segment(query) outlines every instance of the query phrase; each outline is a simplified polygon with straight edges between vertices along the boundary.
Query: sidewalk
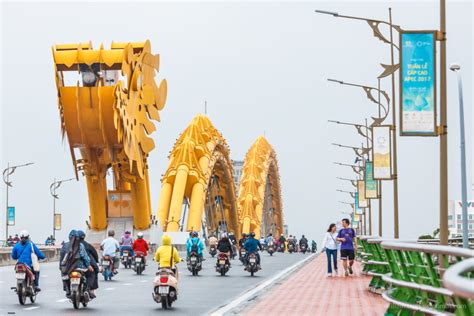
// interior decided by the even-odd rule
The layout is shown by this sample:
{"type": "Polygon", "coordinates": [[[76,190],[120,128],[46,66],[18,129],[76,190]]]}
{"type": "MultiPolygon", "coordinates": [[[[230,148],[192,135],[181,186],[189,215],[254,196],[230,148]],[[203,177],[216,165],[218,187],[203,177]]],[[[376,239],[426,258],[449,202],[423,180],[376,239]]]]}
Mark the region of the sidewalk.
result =
{"type": "Polygon", "coordinates": [[[268,291],[264,296],[257,300],[255,304],[244,311],[244,315],[286,315],[383,315],[387,309],[388,303],[382,299],[380,295],[374,294],[368,291],[368,287],[371,277],[361,275],[361,263],[355,262],[354,276],[343,277],[342,262],[338,261],[339,277],[327,277],[327,260],[325,254],[321,254],[287,279],[281,284],[268,291]]]}

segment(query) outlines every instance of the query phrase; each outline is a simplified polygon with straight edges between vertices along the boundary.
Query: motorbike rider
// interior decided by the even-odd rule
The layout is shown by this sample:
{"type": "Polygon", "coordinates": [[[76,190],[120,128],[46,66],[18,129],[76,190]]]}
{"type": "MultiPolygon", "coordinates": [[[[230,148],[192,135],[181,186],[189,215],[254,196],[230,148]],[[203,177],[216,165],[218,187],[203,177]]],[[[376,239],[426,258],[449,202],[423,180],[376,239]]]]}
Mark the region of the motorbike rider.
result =
{"type": "Polygon", "coordinates": [[[86,235],[84,231],[78,229],[77,235],[80,240],[81,244],[84,246],[86,251],[89,256],[90,260],[90,264],[93,268],[93,272],[86,272],[86,277],[88,281],[88,287],[90,291],[89,292],[91,298],[96,298],[95,291],[98,287],[98,281],[99,267],[98,265],[99,259],[97,251],[94,247],[85,240],[86,235]]]}
{"type": "Polygon", "coordinates": [[[175,268],[175,264],[184,260],[180,258],[178,250],[172,245],[172,241],[170,236],[166,234],[162,236],[162,245],[156,251],[154,256],[154,260],[159,263],[159,268],[169,268],[175,271],[176,277],[177,277],[176,269],[175,268]],[[172,260],[172,265],[171,263],[172,260]]]}
{"type": "Polygon", "coordinates": [[[210,248],[212,246],[216,246],[218,242],[217,238],[213,235],[211,235],[208,240],[210,248]]]}
{"type": "MultiPolygon", "coordinates": [[[[257,265],[259,269],[261,268],[260,263],[260,256],[258,252],[258,250],[262,250],[263,248],[259,240],[255,238],[255,234],[256,233],[252,232],[249,235],[249,237],[246,242],[245,241],[244,247],[247,253],[246,254],[246,261],[248,260],[248,256],[253,253],[256,255],[257,261],[257,265]]],[[[246,270],[247,268],[243,269],[246,270]]]]}
{"type": "Polygon", "coordinates": [[[305,236],[306,235],[302,235],[301,239],[299,241],[299,247],[301,248],[302,245],[305,245],[307,249],[308,247],[308,241],[305,236]]]}
{"type": "Polygon", "coordinates": [[[285,249],[286,238],[285,238],[283,233],[282,233],[279,238],[279,241],[282,248],[282,252],[286,250],[285,249]]]}
{"type": "Polygon", "coordinates": [[[317,251],[317,244],[313,239],[312,241],[312,251],[315,252],[317,251]]]}
{"type": "Polygon", "coordinates": [[[102,251],[102,255],[105,256],[109,256],[112,258],[113,262],[112,268],[113,270],[113,274],[117,274],[118,272],[118,267],[120,263],[120,258],[116,257],[116,253],[119,249],[119,242],[114,238],[115,232],[114,230],[109,230],[108,233],[108,238],[104,239],[101,243],[100,247],[102,251]]]}
{"type": "Polygon", "coordinates": [[[200,260],[203,261],[202,250],[203,252],[204,246],[204,245],[199,237],[197,232],[192,232],[192,237],[188,240],[186,245],[187,247],[187,257],[189,258],[190,255],[193,250],[197,253],[200,260]]]}
{"type": "Polygon", "coordinates": [[[230,233],[229,231],[228,238],[232,243],[234,245],[238,244],[237,243],[236,237],[235,236],[233,232],[231,231],[230,233]]]}
{"type": "MultiPolygon", "coordinates": [[[[72,230],[69,234],[69,241],[64,243],[60,251],[59,268],[63,276],[69,275],[73,270],[78,269],[88,269],[89,272],[93,272],[93,268],[91,265],[91,260],[89,256],[86,251],[85,246],[81,242],[76,230],[72,230]]],[[[66,293],[66,297],[70,298],[70,291],[69,280],[63,280],[63,288],[66,293]]],[[[91,284],[90,279],[92,274],[85,274],[87,281],[87,285],[91,284]]]]}
{"type": "Polygon", "coordinates": [[[134,242],[132,248],[135,253],[137,252],[141,252],[144,254],[143,258],[145,264],[146,262],[146,257],[148,253],[146,252],[149,250],[149,246],[147,241],[143,238],[144,236],[142,232],[140,232],[137,234],[137,238],[134,242]]]}
{"type": "Polygon", "coordinates": [[[240,240],[239,241],[239,248],[242,248],[244,245],[247,239],[247,235],[246,233],[242,233],[242,236],[240,240]]]}
{"type": "Polygon", "coordinates": [[[34,274],[34,287],[36,292],[42,291],[39,287],[39,281],[40,271],[35,271],[33,268],[33,263],[31,257],[32,253],[35,253],[38,259],[45,259],[44,255],[33,242],[29,240],[29,234],[26,230],[22,230],[20,234],[20,242],[16,243],[12,250],[12,254],[11,255],[12,259],[17,260],[17,264],[20,263],[27,265],[31,270],[34,274]]]}
{"type": "Polygon", "coordinates": [[[124,256],[123,255],[123,250],[127,250],[130,251],[132,256],[134,256],[134,254],[132,246],[134,242],[133,236],[131,235],[130,231],[126,230],[120,241],[120,257],[124,256]]]}
{"type": "Polygon", "coordinates": [[[297,241],[295,237],[291,235],[290,235],[288,239],[288,244],[292,244],[296,250],[297,241]]]}
{"type": "Polygon", "coordinates": [[[217,245],[217,250],[218,248],[219,252],[227,254],[228,258],[231,258],[233,254],[233,246],[231,241],[229,237],[228,238],[226,233],[223,233],[217,245]]]}
{"type": "Polygon", "coordinates": [[[267,237],[265,241],[267,245],[272,245],[274,243],[274,239],[272,235],[272,233],[270,233],[267,237]]]}

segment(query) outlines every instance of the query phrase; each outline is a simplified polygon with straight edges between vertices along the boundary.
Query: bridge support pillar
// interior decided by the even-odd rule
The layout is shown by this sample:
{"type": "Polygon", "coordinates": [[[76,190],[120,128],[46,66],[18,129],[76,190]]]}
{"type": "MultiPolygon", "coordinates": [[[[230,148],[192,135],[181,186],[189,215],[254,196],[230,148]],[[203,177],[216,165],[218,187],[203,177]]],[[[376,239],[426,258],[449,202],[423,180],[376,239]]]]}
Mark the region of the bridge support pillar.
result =
{"type": "Polygon", "coordinates": [[[166,231],[171,232],[177,232],[179,229],[179,221],[181,216],[181,212],[188,174],[189,170],[188,166],[183,164],[178,168],[175,180],[171,199],[170,210],[168,217],[168,223],[166,231]]]}
{"type": "Polygon", "coordinates": [[[147,192],[148,188],[146,184],[146,179],[141,179],[137,177],[136,182],[131,184],[131,190],[132,206],[134,217],[134,225],[135,229],[141,230],[148,229],[150,225],[150,212],[148,200],[148,194],[147,192]]]}
{"type": "Polygon", "coordinates": [[[190,204],[190,208],[188,218],[187,227],[187,231],[198,231],[201,229],[202,221],[202,216],[204,205],[204,185],[199,182],[193,185],[190,204]]]}
{"type": "Polygon", "coordinates": [[[168,219],[170,204],[172,191],[173,191],[173,187],[171,183],[167,182],[163,183],[158,206],[158,216],[160,223],[161,228],[164,229],[167,221],[168,219]]]}
{"type": "Polygon", "coordinates": [[[103,230],[107,228],[106,202],[107,194],[106,186],[106,182],[105,178],[90,175],[86,175],[86,182],[88,191],[89,199],[90,214],[91,228],[95,230],[103,230]]]}

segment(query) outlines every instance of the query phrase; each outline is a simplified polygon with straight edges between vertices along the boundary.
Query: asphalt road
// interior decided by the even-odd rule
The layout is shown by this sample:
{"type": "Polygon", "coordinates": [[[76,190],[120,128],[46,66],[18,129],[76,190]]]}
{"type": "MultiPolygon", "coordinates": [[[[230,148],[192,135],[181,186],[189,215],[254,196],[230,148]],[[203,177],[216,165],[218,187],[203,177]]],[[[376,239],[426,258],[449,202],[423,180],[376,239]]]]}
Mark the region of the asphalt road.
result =
{"type": "Polygon", "coordinates": [[[232,266],[226,277],[221,277],[214,269],[216,259],[207,256],[199,275],[194,278],[187,269],[184,262],[179,264],[180,274],[178,300],[174,302],[172,310],[162,311],[160,306],[152,299],[153,282],[154,275],[157,270],[157,263],[149,259],[147,268],[142,275],[138,276],[131,270],[126,270],[121,267],[117,276],[111,281],[105,282],[101,275],[96,299],[89,303],[87,308],[79,310],[74,310],[72,304],[66,299],[63,291],[57,262],[44,263],[41,267],[40,286],[42,290],[37,297],[35,305],[28,302],[25,306],[19,305],[17,295],[9,288],[16,285],[14,273],[12,266],[0,268],[0,315],[82,315],[86,314],[99,315],[152,315],[159,311],[177,315],[200,315],[207,314],[212,310],[227,303],[271,276],[308,256],[301,254],[275,254],[272,258],[265,252],[262,256],[262,269],[253,278],[245,271],[238,260],[232,261],[232,266]]]}

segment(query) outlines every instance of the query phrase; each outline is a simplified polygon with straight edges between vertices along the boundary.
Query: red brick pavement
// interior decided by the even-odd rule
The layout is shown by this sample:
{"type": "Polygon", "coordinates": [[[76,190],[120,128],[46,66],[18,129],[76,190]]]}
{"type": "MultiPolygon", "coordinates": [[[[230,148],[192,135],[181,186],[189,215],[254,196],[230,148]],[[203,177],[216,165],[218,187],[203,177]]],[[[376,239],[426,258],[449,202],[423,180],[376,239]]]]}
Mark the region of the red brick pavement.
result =
{"type": "Polygon", "coordinates": [[[244,311],[245,315],[319,315],[335,316],[340,315],[383,315],[387,309],[388,303],[382,299],[380,295],[374,294],[368,291],[368,285],[371,278],[367,276],[361,275],[361,265],[356,261],[353,276],[346,277],[342,276],[342,262],[338,261],[339,271],[339,276],[327,277],[327,260],[324,253],[307,264],[279,285],[272,289],[253,305],[244,311]]]}

